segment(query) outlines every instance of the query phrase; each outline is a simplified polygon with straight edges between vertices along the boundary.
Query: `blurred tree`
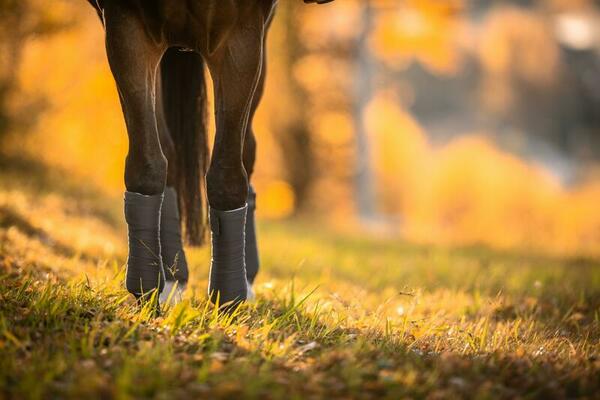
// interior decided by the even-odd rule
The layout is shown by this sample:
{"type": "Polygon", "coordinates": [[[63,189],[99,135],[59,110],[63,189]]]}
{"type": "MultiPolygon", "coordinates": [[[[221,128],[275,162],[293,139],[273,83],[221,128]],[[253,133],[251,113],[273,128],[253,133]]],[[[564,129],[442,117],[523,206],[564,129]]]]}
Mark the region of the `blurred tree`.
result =
{"type": "Polygon", "coordinates": [[[369,40],[373,29],[374,11],[370,0],[366,0],[362,6],[361,19],[361,29],[356,42],[355,58],[356,66],[356,75],[355,82],[356,88],[353,114],[355,129],[356,161],[355,159],[355,191],[357,212],[360,218],[367,220],[373,218],[376,211],[375,206],[375,197],[373,189],[374,179],[371,166],[369,141],[365,119],[366,109],[372,99],[373,93],[372,80],[376,69],[374,57],[371,53],[369,40]]]}
{"type": "Polygon", "coordinates": [[[570,163],[585,163],[600,159],[600,119],[597,112],[600,101],[600,63],[597,55],[600,44],[595,28],[600,18],[598,10],[590,7],[579,10],[577,6],[555,13],[536,6],[520,7],[504,5],[490,9],[483,26],[479,53],[483,72],[482,83],[483,105],[500,131],[512,131],[508,141],[509,149],[532,154],[541,159],[567,183],[577,178],[570,163]],[[542,152],[542,147],[549,149],[542,152]]]}
{"type": "Polygon", "coordinates": [[[307,50],[303,45],[299,33],[298,4],[294,2],[283,2],[279,4],[278,16],[285,31],[285,46],[279,49],[279,58],[286,75],[290,78],[287,82],[287,89],[292,102],[295,106],[293,110],[288,110],[285,118],[279,127],[280,133],[276,134],[276,139],[286,155],[283,160],[287,180],[291,186],[295,196],[295,213],[302,213],[307,206],[310,190],[315,174],[315,158],[312,146],[311,134],[308,125],[310,119],[308,106],[309,100],[307,92],[294,77],[294,69],[298,60],[304,56],[307,50]]]}
{"type": "MultiPolygon", "coordinates": [[[[41,36],[55,33],[73,22],[69,20],[68,13],[62,13],[63,1],[53,1],[51,6],[48,2],[41,0],[0,0],[0,44],[0,138],[4,137],[8,131],[16,125],[30,123],[33,119],[29,112],[21,113],[11,109],[9,102],[18,90],[18,74],[23,52],[28,40],[41,36]]],[[[39,99],[30,99],[30,102],[39,102],[39,99]]]]}

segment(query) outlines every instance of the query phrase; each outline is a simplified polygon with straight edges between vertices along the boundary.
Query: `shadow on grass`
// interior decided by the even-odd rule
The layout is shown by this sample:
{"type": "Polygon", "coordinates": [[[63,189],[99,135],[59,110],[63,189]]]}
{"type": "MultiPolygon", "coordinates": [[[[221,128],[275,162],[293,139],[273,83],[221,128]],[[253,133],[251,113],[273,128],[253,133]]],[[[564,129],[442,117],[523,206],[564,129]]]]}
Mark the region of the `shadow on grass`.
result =
{"type": "Polygon", "coordinates": [[[70,200],[77,209],[71,211],[94,216],[114,228],[123,228],[123,216],[114,205],[118,198],[109,196],[99,188],[87,183],[83,183],[73,178],[69,173],[58,168],[52,168],[36,160],[4,155],[0,155],[0,185],[8,189],[26,190],[34,195],[42,195],[55,193],[70,200]]]}
{"type": "Polygon", "coordinates": [[[30,238],[35,239],[41,242],[49,248],[56,254],[66,258],[75,258],[96,264],[103,259],[100,257],[76,250],[72,247],[58,241],[42,229],[34,226],[24,217],[11,208],[4,206],[0,206],[0,228],[7,229],[13,227],[17,229],[30,238]]]}

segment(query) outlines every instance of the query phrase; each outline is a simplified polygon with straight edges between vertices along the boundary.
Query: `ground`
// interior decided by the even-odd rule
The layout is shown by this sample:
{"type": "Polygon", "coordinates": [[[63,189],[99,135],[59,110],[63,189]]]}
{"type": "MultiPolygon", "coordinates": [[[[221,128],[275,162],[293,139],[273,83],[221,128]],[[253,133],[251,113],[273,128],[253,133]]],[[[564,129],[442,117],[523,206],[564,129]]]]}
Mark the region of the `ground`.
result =
{"type": "Polygon", "coordinates": [[[105,195],[38,165],[9,159],[0,166],[0,398],[258,398],[262,399],[339,398],[600,398],[600,261],[581,259],[560,259],[531,254],[500,253],[481,248],[451,249],[412,245],[397,239],[368,238],[355,234],[333,232],[311,222],[259,222],[262,268],[256,288],[257,299],[231,315],[219,315],[208,303],[205,291],[209,258],[208,249],[193,249],[189,252],[192,280],[186,300],[173,307],[165,307],[157,319],[147,308],[140,311],[123,288],[125,241],[121,199],[105,195]]]}

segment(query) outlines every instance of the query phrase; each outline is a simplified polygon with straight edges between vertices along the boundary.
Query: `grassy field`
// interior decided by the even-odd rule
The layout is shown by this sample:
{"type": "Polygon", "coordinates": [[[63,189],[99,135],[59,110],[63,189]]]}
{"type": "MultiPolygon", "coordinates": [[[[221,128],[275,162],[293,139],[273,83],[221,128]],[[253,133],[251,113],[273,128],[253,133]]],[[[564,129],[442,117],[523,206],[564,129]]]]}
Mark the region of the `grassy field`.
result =
{"type": "Polygon", "coordinates": [[[296,222],[259,224],[263,267],[257,283],[257,301],[243,306],[235,315],[218,315],[207,302],[205,293],[209,256],[208,249],[190,250],[192,281],[185,302],[164,309],[160,318],[151,318],[149,310],[138,310],[122,287],[125,237],[120,198],[108,198],[37,166],[13,162],[0,165],[0,326],[0,399],[55,398],[289,398],[441,398],[600,398],[600,262],[582,259],[559,260],[538,255],[499,253],[480,248],[452,249],[414,246],[395,239],[376,239],[330,232],[317,225],[296,222]]]}

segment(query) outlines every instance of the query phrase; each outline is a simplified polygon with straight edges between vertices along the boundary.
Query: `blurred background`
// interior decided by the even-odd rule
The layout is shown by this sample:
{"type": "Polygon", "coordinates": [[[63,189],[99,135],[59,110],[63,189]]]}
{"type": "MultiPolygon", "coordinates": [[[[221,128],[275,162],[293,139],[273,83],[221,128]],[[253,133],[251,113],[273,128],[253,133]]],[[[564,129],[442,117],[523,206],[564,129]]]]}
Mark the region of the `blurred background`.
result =
{"type": "MultiPolygon", "coordinates": [[[[339,0],[326,6],[305,6],[300,0],[282,0],[270,35],[267,91],[255,123],[259,146],[254,182],[259,194],[258,207],[262,219],[297,219],[325,221],[335,227],[376,235],[396,235],[398,240],[456,246],[482,245],[494,248],[545,252],[563,256],[600,256],[600,7],[593,0],[445,0],[339,0]]],[[[22,0],[0,0],[0,122],[1,158],[28,158],[119,197],[124,189],[123,172],[127,141],[116,89],[106,61],[102,27],[91,7],[83,0],[22,0]]]]}

